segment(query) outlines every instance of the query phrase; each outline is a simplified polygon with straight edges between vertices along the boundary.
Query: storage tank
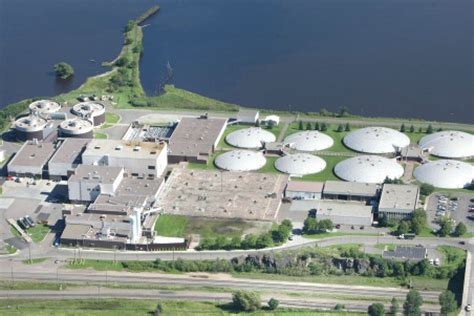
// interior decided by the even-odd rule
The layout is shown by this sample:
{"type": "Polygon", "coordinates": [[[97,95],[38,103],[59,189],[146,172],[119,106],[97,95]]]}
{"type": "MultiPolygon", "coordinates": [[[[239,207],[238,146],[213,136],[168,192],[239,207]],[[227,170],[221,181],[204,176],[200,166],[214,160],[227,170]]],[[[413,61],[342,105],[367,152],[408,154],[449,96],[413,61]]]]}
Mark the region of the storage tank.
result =
{"type": "Polygon", "coordinates": [[[237,130],[229,134],[225,139],[227,143],[235,147],[253,149],[260,148],[264,145],[262,143],[275,142],[276,138],[274,134],[259,127],[253,127],[237,130]]]}
{"type": "Polygon", "coordinates": [[[36,139],[40,140],[44,139],[45,135],[45,130],[48,124],[47,120],[44,119],[36,115],[30,114],[30,115],[18,118],[14,124],[14,128],[17,139],[21,141],[36,139]]]}
{"type": "Polygon", "coordinates": [[[61,137],[89,138],[93,138],[93,125],[90,121],[82,119],[74,118],[73,119],[69,119],[62,122],[59,127],[59,133],[61,137]]]}
{"type": "Polygon", "coordinates": [[[93,126],[98,126],[102,125],[105,121],[105,107],[103,104],[93,101],[95,102],[82,102],[74,105],[72,109],[72,113],[83,119],[89,120],[95,125],[93,126]]]}
{"type": "Polygon", "coordinates": [[[31,113],[37,114],[42,116],[46,116],[48,117],[52,114],[58,112],[61,108],[60,104],[54,101],[50,100],[39,100],[31,103],[29,106],[31,113]]]}

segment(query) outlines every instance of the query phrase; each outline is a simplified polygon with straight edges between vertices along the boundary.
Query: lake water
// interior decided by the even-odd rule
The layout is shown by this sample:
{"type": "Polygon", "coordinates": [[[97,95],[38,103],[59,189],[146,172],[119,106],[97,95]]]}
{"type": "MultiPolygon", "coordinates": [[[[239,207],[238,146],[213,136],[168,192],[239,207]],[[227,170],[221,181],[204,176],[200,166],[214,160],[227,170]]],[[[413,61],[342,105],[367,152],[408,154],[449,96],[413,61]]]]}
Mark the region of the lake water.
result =
{"type": "MultiPolygon", "coordinates": [[[[168,61],[173,69],[172,83],[179,87],[211,97],[243,105],[286,110],[317,111],[322,107],[335,111],[341,105],[347,106],[352,113],[374,116],[410,117],[474,123],[473,64],[473,3],[469,0],[198,0],[162,0],[160,13],[148,21],[145,29],[144,54],[141,64],[142,83],[148,95],[155,94],[166,76],[168,61]]],[[[89,62],[112,59],[119,52],[121,41],[121,28],[127,21],[157,2],[145,0],[0,0],[0,100],[1,104],[36,95],[52,95],[77,86],[88,76],[102,71],[99,65],[89,62]],[[72,63],[77,74],[69,86],[58,85],[50,72],[53,64],[62,60],[72,63]]]]}

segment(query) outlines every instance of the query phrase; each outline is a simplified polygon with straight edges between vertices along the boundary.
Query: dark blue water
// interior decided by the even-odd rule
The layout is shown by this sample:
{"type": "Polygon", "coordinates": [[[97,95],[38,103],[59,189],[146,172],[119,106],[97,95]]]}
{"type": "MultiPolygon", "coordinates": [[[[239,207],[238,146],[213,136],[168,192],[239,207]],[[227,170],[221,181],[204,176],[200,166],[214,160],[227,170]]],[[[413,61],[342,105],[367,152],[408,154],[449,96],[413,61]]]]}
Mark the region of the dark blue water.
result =
{"type": "MultiPolygon", "coordinates": [[[[244,105],[287,110],[316,111],[323,107],[333,111],[344,104],[352,113],[374,116],[409,117],[474,123],[473,5],[471,0],[184,0],[162,0],[160,13],[148,21],[145,30],[144,54],[141,66],[142,83],[148,94],[154,94],[166,75],[168,61],[173,69],[173,83],[179,87],[222,100],[244,105]]],[[[145,0],[0,0],[0,100],[2,104],[35,95],[52,95],[76,86],[87,76],[102,71],[98,65],[88,62],[91,58],[101,61],[113,58],[118,52],[122,41],[120,31],[125,22],[156,2],[145,0]],[[61,60],[70,61],[77,73],[70,86],[58,85],[49,72],[53,64],[61,60]]]]}

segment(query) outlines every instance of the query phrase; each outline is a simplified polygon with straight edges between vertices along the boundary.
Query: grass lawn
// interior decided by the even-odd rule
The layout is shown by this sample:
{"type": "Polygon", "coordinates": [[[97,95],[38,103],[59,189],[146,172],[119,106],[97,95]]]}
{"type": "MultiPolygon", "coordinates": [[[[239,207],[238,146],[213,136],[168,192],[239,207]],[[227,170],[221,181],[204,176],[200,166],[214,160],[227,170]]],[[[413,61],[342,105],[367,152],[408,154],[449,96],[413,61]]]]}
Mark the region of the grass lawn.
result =
{"type": "Polygon", "coordinates": [[[376,236],[379,234],[373,233],[368,233],[356,232],[352,233],[340,232],[325,232],[327,233],[311,234],[304,234],[303,237],[309,239],[319,239],[335,237],[344,236],[376,236]]]}
{"type": "Polygon", "coordinates": [[[465,259],[466,255],[465,251],[463,249],[455,247],[443,245],[437,247],[437,250],[441,252],[442,253],[444,257],[442,262],[444,267],[445,266],[450,266],[457,267],[461,265],[465,259]]]}
{"type": "Polygon", "coordinates": [[[33,259],[29,260],[29,259],[21,261],[25,264],[36,264],[41,263],[47,260],[49,258],[35,258],[37,259],[33,259]]]}
{"type": "Polygon", "coordinates": [[[319,155],[319,157],[323,158],[326,162],[327,164],[325,169],[321,172],[316,174],[312,174],[306,175],[299,179],[299,180],[308,181],[317,181],[336,180],[340,180],[333,172],[335,165],[341,161],[348,159],[348,157],[334,156],[327,156],[319,155]]]}
{"type": "MultiPolygon", "coordinates": [[[[161,315],[166,316],[170,315],[177,316],[195,315],[204,316],[227,315],[236,315],[229,303],[200,302],[185,300],[181,301],[161,300],[121,299],[89,299],[85,300],[81,299],[73,300],[34,300],[8,299],[0,308],[0,314],[11,315],[101,315],[105,316],[126,315],[152,315],[158,303],[160,303],[162,310],[161,315]]],[[[319,312],[314,310],[304,309],[296,309],[280,308],[276,311],[261,311],[245,313],[245,315],[254,316],[277,316],[281,315],[290,316],[300,316],[318,315],[327,316],[356,315],[364,315],[361,313],[337,312],[319,312]]]]}
{"type": "Polygon", "coordinates": [[[242,236],[246,230],[258,228],[258,226],[253,222],[236,219],[214,219],[198,217],[189,217],[187,216],[166,214],[159,217],[155,225],[155,230],[158,235],[173,237],[185,237],[194,234],[199,234],[203,238],[215,238],[220,236],[229,238],[242,236]]]}
{"type": "Polygon", "coordinates": [[[14,247],[10,245],[6,245],[5,248],[5,249],[8,254],[12,254],[16,253],[17,249],[14,247]]]}
{"type": "Polygon", "coordinates": [[[389,244],[379,243],[375,245],[375,248],[383,250],[392,251],[394,251],[396,247],[396,245],[394,244],[389,244]]]}
{"type": "Polygon", "coordinates": [[[96,139],[107,139],[108,137],[108,135],[104,133],[96,132],[94,132],[93,137],[96,139]]]}
{"type": "Polygon", "coordinates": [[[107,112],[105,114],[105,124],[104,124],[99,128],[104,129],[109,128],[116,124],[120,121],[121,117],[118,114],[107,112]]]}
{"type": "MultiPolygon", "coordinates": [[[[15,280],[15,282],[7,281],[0,281],[0,290],[59,290],[59,285],[56,283],[41,282],[27,281],[19,281],[15,280]]],[[[71,286],[71,284],[67,285],[62,283],[62,289],[64,289],[68,286],[71,286]]],[[[0,315],[2,315],[2,310],[0,306],[0,315]]]]}
{"type": "Polygon", "coordinates": [[[13,236],[21,238],[21,236],[20,232],[19,232],[13,227],[11,227],[10,230],[13,236]]]}
{"type": "Polygon", "coordinates": [[[33,242],[37,243],[42,241],[50,230],[49,226],[45,225],[38,224],[34,227],[31,227],[26,230],[27,234],[32,238],[33,242]]]}

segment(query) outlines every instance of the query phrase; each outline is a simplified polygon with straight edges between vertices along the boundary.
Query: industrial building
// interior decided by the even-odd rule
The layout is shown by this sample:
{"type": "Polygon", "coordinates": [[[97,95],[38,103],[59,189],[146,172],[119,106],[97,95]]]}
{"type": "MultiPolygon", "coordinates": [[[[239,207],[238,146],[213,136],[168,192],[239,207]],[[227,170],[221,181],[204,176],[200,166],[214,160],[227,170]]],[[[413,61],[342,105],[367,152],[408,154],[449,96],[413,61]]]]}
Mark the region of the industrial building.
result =
{"type": "Polygon", "coordinates": [[[420,147],[427,151],[431,154],[439,157],[459,159],[464,158],[474,157],[474,135],[465,132],[455,131],[441,131],[423,137],[419,142],[420,147]]]}
{"type": "Polygon", "coordinates": [[[428,256],[427,248],[420,245],[415,246],[398,246],[393,250],[388,250],[384,251],[382,257],[386,259],[391,259],[403,261],[412,261],[416,262],[427,258],[428,256]]]}
{"type": "Polygon", "coordinates": [[[98,126],[102,125],[105,121],[105,106],[99,102],[91,101],[83,102],[77,104],[73,106],[72,110],[71,110],[73,114],[83,119],[88,120],[92,122],[94,126],[98,126]]]}
{"type": "Polygon", "coordinates": [[[410,139],[404,134],[391,128],[379,127],[368,127],[364,128],[358,129],[347,134],[343,139],[344,145],[358,152],[374,154],[384,154],[395,153],[410,144],[410,139]]]}
{"type": "Polygon", "coordinates": [[[299,200],[320,200],[322,197],[322,195],[324,184],[323,182],[294,181],[290,181],[287,185],[285,191],[285,197],[290,199],[299,200]]]}
{"type": "Polygon", "coordinates": [[[371,183],[345,182],[339,181],[326,181],[324,185],[322,197],[325,199],[333,200],[350,201],[355,201],[362,202],[367,204],[371,204],[378,199],[380,189],[379,185],[371,183]]]}
{"type": "Polygon", "coordinates": [[[117,140],[93,139],[87,146],[82,156],[83,164],[90,165],[108,166],[117,167],[124,167],[126,175],[137,177],[147,177],[149,178],[160,177],[163,173],[167,165],[167,143],[128,142],[117,140]]]}
{"type": "Polygon", "coordinates": [[[206,115],[200,117],[194,118],[185,117],[180,120],[169,140],[169,149],[168,158],[169,162],[174,164],[184,161],[203,163],[207,163],[215,150],[222,136],[227,125],[227,119],[219,118],[210,118],[206,115]]]}
{"type": "Polygon", "coordinates": [[[349,225],[368,226],[372,225],[373,219],[372,206],[359,203],[340,201],[330,201],[320,200],[316,210],[316,219],[318,220],[330,219],[334,224],[349,225]]]}
{"type": "Polygon", "coordinates": [[[248,124],[256,124],[259,119],[259,111],[257,110],[252,109],[240,108],[240,109],[237,115],[237,120],[239,123],[248,124]]]}
{"type": "Polygon", "coordinates": [[[68,119],[60,123],[59,128],[59,133],[60,137],[65,137],[86,138],[93,138],[93,130],[94,126],[90,121],[82,119],[72,118],[74,119],[68,119]]]}
{"type": "Polygon", "coordinates": [[[60,111],[61,107],[57,102],[50,100],[37,100],[28,105],[31,113],[39,115],[43,117],[48,117],[52,114],[57,112],[60,111]]]}
{"type": "Polygon", "coordinates": [[[89,139],[73,138],[66,138],[58,142],[56,146],[59,146],[59,148],[54,154],[51,158],[48,164],[49,176],[50,179],[55,179],[59,180],[61,179],[66,180],[68,176],[68,172],[75,169],[81,162],[81,156],[87,145],[90,141],[89,139]]]}
{"type": "Polygon", "coordinates": [[[388,218],[402,219],[409,218],[417,207],[419,196],[419,187],[415,185],[387,184],[384,184],[381,193],[378,209],[379,218],[381,216],[388,218]]]}
{"type": "Polygon", "coordinates": [[[333,139],[329,136],[318,131],[304,131],[296,133],[290,135],[285,138],[284,143],[293,149],[300,151],[317,151],[326,149],[331,147],[334,143],[333,139]]]}
{"type": "Polygon", "coordinates": [[[178,167],[173,169],[157,201],[157,206],[162,208],[164,213],[168,213],[180,215],[213,217],[222,218],[235,218],[257,220],[267,220],[271,221],[275,219],[279,209],[284,190],[289,177],[281,174],[271,174],[244,172],[224,172],[212,170],[192,170],[182,167],[178,167]]]}
{"type": "Polygon", "coordinates": [[[231,133],[226,136],[225,140],[229,145],[240,148],[254,149],[263,148],[264,143],[275,142],[276,138],[274,134],[270,132],[259,127],[251,127],[248,128],[237,130],[231,133]]]}
{"type": "Polygon", "coordinates": [[[284,156],[280,158],[275,161],[275,168],[284,173],[294,176],[300,177],[309,174],[313,174],[318,173],[325,169],[326,165],[326,161],[319,157],[310,154],[298,153],[284,156]]]}
{"type": "Polygon", "coordinates": [[[74,203],[86,203],[93,202],[101,194],[107,194],[111,195],[114,194],[121,182],[124,176],[124,169],[121,167],[101,166],[87,165],[79,165],[69,177],[68,180],[68,196],[70,201],[74,203]]]}
{"type": "Polygon", "coordinates": [[[23,177],[46,178],[48,177],[48,162],[49,160],[56,150],[56,146],[52,143],[46,143],[35,141],[26,141],[8,164],[7,169],[8,175],[13,176],[23,177]]]}
{"type": "Polygon", "coordinates": [[[17,119],[14,123],[14,127],[16,138],[21,141],[36,139],[38,140],[42,140],[55,131],[54,124],[39,116],[34,114],[29,114],[31,115],[21,117],[17,119]]]}
{"type": "Polygon", "coordinates": [[[232,150],[234,151],[229,151],[217,156],[214,163],[219,168],[224,170],[233,171],[250,171],[257,170],[263,167],[266,163],[266,159],[262,153],[253,151],[245,150],[232,150]]]}
{"type": "Polygon", "coordinates": [[[428,162],[418,167],[414,171],[414,176],[418,181],[432,185],[435,187],[449,189],[463,188],[470,185],[474,178],[474,168],[471,164],[464,162],[453,160],[448,160],[437,160],[428,162]]]}
{"type": "Polygon", "coordinates": [[[334,173],[340,178],[346,181],[352,182],[373,183],[382,183],[386,178],[393,179],[398,179],[402,177],[404,172],[403,168],[396,160],[374,155],[361,155],[339,162],[334,169],[334,173]]]}

